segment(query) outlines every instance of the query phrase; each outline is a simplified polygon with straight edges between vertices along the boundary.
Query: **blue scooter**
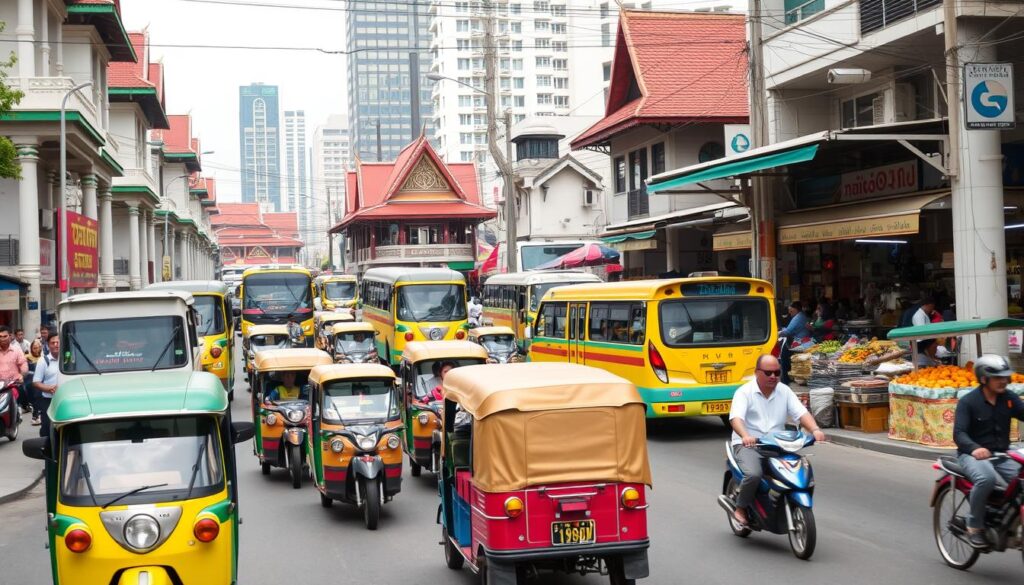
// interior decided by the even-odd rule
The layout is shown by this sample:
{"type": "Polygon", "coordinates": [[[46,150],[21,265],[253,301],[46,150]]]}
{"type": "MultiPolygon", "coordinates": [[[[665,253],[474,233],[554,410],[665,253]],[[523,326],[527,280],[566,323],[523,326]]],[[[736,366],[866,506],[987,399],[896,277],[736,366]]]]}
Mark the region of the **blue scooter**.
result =
{"type": "Polygon", "coordinates": [[[736,521],[733,515],[736,509],[735,501],[743,475],[734,457],[731,443],[726,443],[727,467],[723,482],[723,493],[718,498],[719,503],[728,513],[728,520],[733,533],[740,537],[745,537],[755,530],[788,535],[791,548],[796,557],[806,561],[812,556],[816,543],[816,527],[812,507],[812,499],[814,488],[813,472],[809,460],[796,453],[815,442],[814,436],[797,431],[785,431],[767,435],[759,440],[755,447],[765,458],[765,471],[753,503],[747,509],[748,524],[744,526],[736,521]]]}

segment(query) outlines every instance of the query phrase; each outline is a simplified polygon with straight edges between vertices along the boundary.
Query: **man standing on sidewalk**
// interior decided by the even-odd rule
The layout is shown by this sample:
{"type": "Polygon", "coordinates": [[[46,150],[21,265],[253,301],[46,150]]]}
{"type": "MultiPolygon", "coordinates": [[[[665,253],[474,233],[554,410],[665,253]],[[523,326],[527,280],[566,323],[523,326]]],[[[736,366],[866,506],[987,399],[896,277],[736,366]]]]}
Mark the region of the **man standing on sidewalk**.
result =
{"type": "Polygon", "coordinates": [[[20,385],[24,381],[24,376],[28,371],[28,365],[24,353],[14,342],[10,328],[6,326],[0,326],[0,381],[14,381],[20,385]]]}
{"type": "Polygon", "coordinates": [[[49,435],[50,420],[47,412],[58,382],[59,372],[59,336],[53,335],[48,338],[48,351],[44,355],[42,360],[37,364],[33,379],[33,386],[37,392],[37,411],[41,416],[40,436],[44,437],[49,435]]]}

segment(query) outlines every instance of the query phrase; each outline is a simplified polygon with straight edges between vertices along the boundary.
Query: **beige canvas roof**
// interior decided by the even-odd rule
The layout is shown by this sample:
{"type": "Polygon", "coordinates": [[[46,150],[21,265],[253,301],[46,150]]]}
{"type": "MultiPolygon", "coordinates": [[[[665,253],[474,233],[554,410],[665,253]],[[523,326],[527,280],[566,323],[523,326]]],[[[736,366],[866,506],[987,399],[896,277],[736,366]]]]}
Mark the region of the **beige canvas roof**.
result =
{"type": "Polygon", "coordinates": [[[390,367],[379,364],[362,363],[364,364],[335,364],[318,366],[312,369],[309,376],[310,383],[321,384],[338,379],[371,378],[377,377],[395,379],[396,375],[390,367]]]}
{"type": "Polygon", "coordinates": [[[478,327],[470,331],[470,337],[474,337],[478,338],[487,335],[515,335],[514,331],[510,328],[506,326],[489,326],[487,327],[478,327]]]}
{"type": "Polygon", "coordinates": [[[364,322],[357,322],[352,321],[348,322],[341,322],[333,324],[330,333],[335,334],[350,332],[364,332],[374,334],[375,330],[372,324],[364,322]]]}
{"type": "Polygon", "coordinates": [[[329,312],[325,312],[317,317],[321,325],[326,323],[340,321],[353,321],[354,317],[349,313],[329,312]]]}
{"type": "Polygon", "coordinates": [[[485,360],[489,357],[486,351],[480,345],[468,341],[452,340],[445,341],[428,341],[410,342],[406,344],[402,358],[414,362],[426,360],[477,358],[485,360]]]}
{"type": "Polygon", "coordinates": [[[264,371],[292,370],[297,369],[310,369],[322,364],[332,364],[333,360],[330,355],[321,350],[309,348],[287,348],[283,349],[273,349],[258,351],[254,358],[254,366],[257,370],[264,371]]]}
{"type": "Polygon", "coordinates": [[[288,330],[287,325],[279,324],[267,324],[265,325],[254,325],[249,327],[248,332],[248,336],[263,335],[267,335],[288,334],[288,330]]]}

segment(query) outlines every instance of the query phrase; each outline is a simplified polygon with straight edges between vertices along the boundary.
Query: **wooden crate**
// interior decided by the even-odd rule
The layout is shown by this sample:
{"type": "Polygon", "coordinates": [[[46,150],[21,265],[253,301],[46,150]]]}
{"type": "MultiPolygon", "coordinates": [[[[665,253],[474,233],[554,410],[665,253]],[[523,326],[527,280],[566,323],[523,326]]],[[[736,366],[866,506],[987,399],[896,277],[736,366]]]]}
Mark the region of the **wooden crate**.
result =
{"type": "Polygon", "coordinates": [[[854,403],[838,402],[840,427],[844,429],[853,430],[870,433],[888,432],[889,420],[889,404],[854,403]]]}

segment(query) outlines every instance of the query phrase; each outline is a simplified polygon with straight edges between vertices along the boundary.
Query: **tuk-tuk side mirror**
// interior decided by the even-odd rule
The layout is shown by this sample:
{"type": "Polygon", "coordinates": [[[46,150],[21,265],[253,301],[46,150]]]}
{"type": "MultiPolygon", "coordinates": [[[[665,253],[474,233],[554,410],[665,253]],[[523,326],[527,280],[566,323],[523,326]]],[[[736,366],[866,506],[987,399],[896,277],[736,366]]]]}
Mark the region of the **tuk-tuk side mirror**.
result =
{"type": "Polygon", "coordinates": [[[22,450],[24,455],[32,459],[45,460],[52,460],[51,445],[49,437],[37,437],[24,440],[22,443],[22,450]]]}
{"type": "Polygon", "coordinates": [[[255,436],[255,427],[252,422],[244,421],[232,422],[232,442],[237,444],[247,441],[255,436]]]}

